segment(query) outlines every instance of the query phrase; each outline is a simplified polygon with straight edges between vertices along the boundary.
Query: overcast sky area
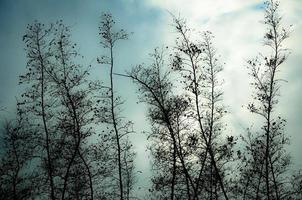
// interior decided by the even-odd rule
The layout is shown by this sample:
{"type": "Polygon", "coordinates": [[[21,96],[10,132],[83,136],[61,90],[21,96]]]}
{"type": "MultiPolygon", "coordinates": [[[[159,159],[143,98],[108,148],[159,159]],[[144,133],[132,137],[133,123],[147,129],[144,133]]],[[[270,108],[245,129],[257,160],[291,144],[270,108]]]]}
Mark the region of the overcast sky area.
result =
{"type": "MultiPolygon", "coordinates": [[[[78,44],[79,52],[85,57],[81,62],[85,65],[92,65],[94,77],[106,81],[109,75],[106,66],[100,66],[95,59],[106,52],[99,43],[98,28],[101,12],[111,12],[116,20],[118,27],[123,28],[133,33],[128,41],[122,42],[115,48],[116,72],[122,73],[138,63],[149,63],[148,53],[152,52],[155,47],[160,46],[172,45],[176,36],[171,24],[172,20],[168,11],[186,18],[189,25],[197,31],[211,31],[215,36],[214,42],[223,62],[225,62],[223,74],[224,84],[224,104],[229,112],[224,120],[228,124],[227,133],[234,135],[244,134],[246,128],[257,122],[257,118],[246,110],[246,106],[251,98],[250,80],[246,66],[246,60],[255,57],[263,48],[263,36],[265,29],[261,21],[263,17],[263,1],[255,0],[88,0],[0,0],[0,105],[7,109],[0,114],[7,116],[14,114],[15,100],[20,93],[20,86],[18,86],[18,76],[25,71],[26,57],[22,40],[27,24],[37,20],[46,24],[62,19],[66,25],[72,26],[72,40],[78,44]]],[[[288,150],[292,155],[295,168],[302,168],[302,132],[302,34],[302,0],[281,0],[280,11],[286,26],[293,25],[290,37],[286,42],[286,47],[291,49],[291,54],[279,73],[279,77],[289,82],[282,84],[280,104],[276,114],[279,114],[288,120],[286,130],[291,139],[291,144],[288,150]]],[[[150,162],[146,149],[147,143],[146,136],[142,131],[148,131],[148,123],[144,118],[146,111],[145,105],[137,104],[136,88],[129,79],[116,77],[116,85],[120,94],[126,101],[124,107],[124,115],[134,122],[136,133],[131,136],[137,153],[136,168],[144,173],[138,177],[137,190],[143,192],[150,174],[150,162]]]]}

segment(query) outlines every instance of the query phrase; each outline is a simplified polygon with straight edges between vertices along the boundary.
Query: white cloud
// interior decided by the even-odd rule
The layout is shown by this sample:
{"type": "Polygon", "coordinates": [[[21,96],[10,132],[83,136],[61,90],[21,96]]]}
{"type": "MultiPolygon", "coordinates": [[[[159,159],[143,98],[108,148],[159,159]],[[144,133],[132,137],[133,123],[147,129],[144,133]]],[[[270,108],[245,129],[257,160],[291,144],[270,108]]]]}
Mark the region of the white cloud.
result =
{"type": "MultiPolygon", "coordinates": [[[[250,80],[245,65],[245,60],[253,57],[257,55],[259,51],[263,50],[262,40],[265,29],[264,25],[260,23],[264,15],[263,11],[259,7],[263,1],[255,0],[146,0],[147,4],[173,13],[178,14],[187,19],[188,25],[199,31],[209,30],[213,32],[215,36],[215,43],[219,52],[222,56],[223,62],[226,62],[223,74],[225,80],[224,91],[224,102],[231,113],[226,119],[230,124],[229,131],[234,135],[242,134],[245,128],[250,125],[252,121],[256,122],[256,117],[252,115],[244,108],[251,99],[251,90],[249,84],[250,80]]],[[[283,85],[283,95],[280,104],[280,114],[291,120],[288,124],[287,130],[293,141],[290,150],[293,154],[294,160],[299,162],[297,164],[302,166],[302,158],[299,154],[300,148],[299,144],[302,144],[302,137],[300,136],[302,116],[297,108],[302,95],[298,93],[297,89],[301,89],[302,82],[300,77],[302,70],[300,70],[302,50],[301,46],[302,24],[302,0],[282,0],[280,3],[280,13],[283,18],[284,25],[293,25],[293,31],[291,36],[286,43],[286,47],[292,49],[292,54],[284,65],[284,69],[279,76],[289,79],[294,79],[288,84],[283,85]]],[[[162,24],[161,29],[166,27],[166,32],[165,37],[167,41],[172,41],[175,36],[166,24],[162,24]]],[[[171,18],[166,21],[171,22],[171,18]]]]}
{"type": "Polygon", "coordinates": [[[211,0],[156,0],[147,0],[150,4],[154,6],[158,6],[164,9],[166,9],[172,12],[180,12],[191,20],[193,20],[200,17],[206,17],[210,18],[218,16],[224,13],[226,13],[233,12],[252,5],[260,2],[256,0],[215,0],[217,1],[211,0]]]}

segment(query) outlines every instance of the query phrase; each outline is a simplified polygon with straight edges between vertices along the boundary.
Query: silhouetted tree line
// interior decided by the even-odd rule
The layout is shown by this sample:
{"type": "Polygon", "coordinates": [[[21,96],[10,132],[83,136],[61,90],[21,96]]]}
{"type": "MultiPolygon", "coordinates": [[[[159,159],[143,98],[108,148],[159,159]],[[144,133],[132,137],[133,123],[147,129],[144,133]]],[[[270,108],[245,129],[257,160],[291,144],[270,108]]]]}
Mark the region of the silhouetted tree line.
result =
{"type": "Polygon", "coordinates": [[[109,67],[108,84],[90,78],[90,67],[78,64],[81,57],[76,44],[71,41],[71,29],[60,21],[49,25],[45,25],[36,21],[28,26],[23,37],[27,58],[26,73],[20,76],[20,84],[25,89],[17,101],[15,119],[3,122],[1,132],[0,194],[0,199],[16,200],[27,199],[105,199],[140,199],[135,196],[134,187],[136,180],[134,160],[135,153],[128,135],[133,132],[133,123],[125,118],[123,111],[124,101],[115,88],[122,87],[115,84],[115,78],[124,77],[131,79],[136,84],[139,101],[144,103],[148,106],[147,117],[151,125],[151,132],[148,137],[152,159],[152,169],[151,186],[144,199],[186,199],[190,200],[207,199],[302,199],[302,172],[288,173],[291,162],[290,156],[286,151],[286,147],[289,143],[289,134],[285,133],[286,120],[276,112],[282,79],[278,76],[289,53],[283,42],[289,37],[289,29],[284,27],[279,12],[279,3],[271,0],[265,2],[265,11],[264,22],[266,29],[263,43],[270,50],[246,62],[252,79],[253,97],[247,108],[250,112],[260,116],[263,120],[257,131],[249,127],[244,135],[237,137],[226,134],[226,124],[222,119],[227,112],[223,104],[222,77],[223,64],[213,42],[214,35],[208,31],[196,35],[188,26],[184,19],[173,16],[173,26],[177,36],[173,46],[155,49],[150,55],[152,62],[148,65],[140,64],[123,74],[115,72],[115,60],[120,58],[114,53],[119,41],[128,39],[128,34],[124,29],[118,30],[111,14],[102,14],[99,29],[100,44],[108,53],[96,59],[98,63],[109,67]]]}

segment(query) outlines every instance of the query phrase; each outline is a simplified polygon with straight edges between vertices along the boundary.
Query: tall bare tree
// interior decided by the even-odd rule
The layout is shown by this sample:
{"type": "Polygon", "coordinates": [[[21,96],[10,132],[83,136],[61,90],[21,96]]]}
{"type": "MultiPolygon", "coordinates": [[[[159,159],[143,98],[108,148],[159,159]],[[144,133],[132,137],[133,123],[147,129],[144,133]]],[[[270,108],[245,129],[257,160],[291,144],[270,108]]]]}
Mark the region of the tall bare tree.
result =
{"type": "Polygon", "coordinates": [[[46,71],[50,64],[50,59],[52,55],[49,50],[51,41],[50,38],[52,26],[46,28],[45,25],[36,21],[35,23],[28,25],[26,33],[23,37],[26,47],[28,61],[27,64],[27,71],[25,75],[20,76],[20,84],[27,83],[28,85],[22,97],[24,96],[22,104],[24,105],[23,112],[31,113],[33,118],[30,124],[34,127],[39,126],[41,134],[41,149],[43,155],[45,151],[45,155],[41,157],[45,163],[45,167],[44,168],[47,174],[47,181],[49,185],[49,198],[53,200],[55,199],[54,173],[53,164],[52,146],[51,141],[54,134],[53,130],[50,126],[51,121],[53,120],[52,105],[55,104],[55,100],[49,98],[48,95],[50,91],[50,86],[48,83],[49,80],[46,71]]]}
{"type": "Polygon", "coordinates": [[[153,184],[152,192],[159,192],[158,198],[168,198],[167,194],[170,194],[170,199],[185,197],[188,199],[211,198],[209,199],[217,198],[221,195],[228,199],[225,188],[229,184],[226,178],[227,166],[231,161],[233,153],[232,147],[235,145],[235,139],[231,136],[223,140],[221,135],[224,128],[221,119],[225,111],[221,103],[222,97],[222,93],[220,90],[221,82],[218,75],[222,68],[218,61],[218,57],[212,43],[212,36],[210,32],[206,32],[202,34],[202,41],[197,44],[193,44],[193,41],[189,40],[188,31],[184,21],[174,18],[177,31],[182,35],[176,42],[176,51],[172,61],[172,70],[181,73],[180,84],[171,81],[171,77],[179,77],[179,75],[172,72],[165,63],[165,58],[164,53],[157,49],[151,55],[153,62],[148,68],[141,65],[134,68],[128,75],[123,75],[131,78],[139,86],[139,90],[141,101],[147,103],[150,108],[148,114],[152,124],[152,133],[150,136],[154,142],[151,147],[151,151],[154,158],[154,166],[156,174],[152,180],[153,184]],[[177,87],[179,91],[177,96],[174,91],[177,87]],[[169,174],[165,173],[168,171],[172,172],[169,174]],[[199,128],[196,129],[195,123],[199,128]]]}
{"type": "Polygon", "coordinates": [[[104,48],[109,50],[109,56],[101,56],[98,60],[99,63],[109,65],[110,69],[109,75],[110,79],[110,86],[108,87],[107,96],[104,101],[105,107],[105,116],[102,121],[108,124],[113,128],[113,132],[115,135],[117,153],[116,153],[118,169],[119,195],[121,200],[130,198],[130,190],[132,189],[132,185],[131,185],[133,177],[133,161],[134,155],[132,151],[132,146],[127,135],[132,132],[132,122],[128,121],[124,121],[121,112],[121,105],[123,104],[123,100],[116,93],[114,78],[114,71],[115,65],[114,60],[114,48],[118,41],[128,39],[128,33],[123,29],[116,31],[114,26],[115,22],[111,14],[105,13],[101,15],[101,22],[99,28],[100,32],[101,42],[104,48]]]}
{"type": "Polygon", "coordinates": [[[283,81],[280,77],[280,73],[282,66],[288,55],[288,51],[284,46],[284,41],[290,36],[287,28],[283,27],[282,18],[279,13],[279,2],[271,0],[265,2],[265,12],[264,23],[267,29],[264,38],[264,44],[268,49],[270,53],[263,53],[258,57],[254,59],[248,60],[248,66],[253,82],[250,84],[254,87],[253,101],[248,105],[248,109],[262,118],[264,122],[260,132],[253,134],[249,131],[249,135],[243,139],[246,144],[245,153],[242,158],[244,163],[241,169],[242,183],[241,193],[244,199],[284,199],[288,198],[288,188],[286,172],[290,163],[290,157],[285,148],[289,141],[287,135],[284,131],[286,120],[279,116],[277,112],[280,93],[281,82],[283,81]]]}
{"type": "MultiPolygon", "coordinates": [[[[20,77],[20,83],[28,83],[29,86],[22,96],[21,109],[34,119],[29,123],[33,128],[36,127],[41,134],[36,142],[37,146],[36,153],[43,160],[34,162],[40,163],[42,171],[44,170],[48,173],[44,181],[51,182],[48,187],[43,184],[39,185],[41,198],[44,191],[49,191],[50,198],[59,199],[80,199],[84,197],[87,199],[94,199],[93,181],[94,175],[98,175],[94,166],[92,156],[92,147],[89,139],[96,133],[96,127],[100,121],[97,117],[96,111],[100,103],[98,92],[102,89],[101,83],[88,80],[89,70],[75,63],[79,55],[76,49],[76,44],[72,43],[70,39],[70,30],[60,20],[55,24],[51,24],[49,29],[42,24],[37,22],[29,26],[28,31],[24,38],[27,45],[28,57],[28,72],[20,77]],[[46,150],[46,156],[43,154],[46,150]]],[[[41,177],[43,181],[43,173],[39,172],[41,177]]]]}
{"type": "Polygon", "coordinates": [[[172,199],[188,195],[187,198],[191,196],[190,188],[194,186],[193,181],[188,168],[186,160],[186,156],[183,148],[180,134],[182,134],[180,126],[180,122],[185,112],[188,103],[173,94],[171,78],[171,71],[167,70],[167,66],[165,64],[165,53],[161,50],[157,49],[151,55],[153,62],[148,68],[141,65],[135,67],[125,76],[129,77],[138,85],[139,89],[140,100],[148,105],[149,107],[148,115],[152,125],[152,133],[149,137],[153,139],[151,150],[154,160],[154,172],[156,173],[152,181],[154,185],[151,193],[154,195],[158,194],[157,198],[168,198],[168,196],[172,199]],[[177,191],[176,189],[177,185],[176,180],[185,182],[185,187],[179,186],[187,192],[177,191]],[[171,174],[166,174],[168,170],[171,174]]]}
{"type": "Polygon", "coordinates": [[[34,166],[32,165],[35,147],[35,139],[36,133],[34,129],[28,124],[29,120],[28,116],[19,109],[17,109],[17,115],[16,119],[5,122],[1,128],[1,145],[0,180],[0,199],[16,200],[27,199],[36,195],[36,191],[34,187],[35,176],[32,169],[30,169],[34,166]]]}
{"type": "Polygon", "coordinates": [[[53,95],[56,95],[60,101],[57,116],[58,122],[58,129],[66,138],[62,141],[65,149],[66,154],[62,153],[61,157],[65,156],[64,158],[66,166],[61,167],[67,170],[62,174],[63,178],[62,199],[65,199],[66,193],[68,190],[70,179],[74,186],[75,184],[74,194],[84,196],[90,199],[94,199],[93,180],[92,166],[90,164],[89,159],[89,154],[91,150],[89,146],[89,138],[95,134],[95,127],[99,121],[95,116],[98,99],[96,92],[101,89],[100,83],[88,80],[89,70],[80,65],[75,63],[75,60],[79,55],[76,48],[76,44],[72,43],[70,29],[63,24],[60,20],[55,26],[54,37],[52,47],[52,52],[54,56],[54,59],[52,64],[46,72],[50,78],[50,80],[53,85],[53,95]],[[89,190],[89,196],[84,189],[89,190]]]}
{"type": "MultiPolygon", "coordinates": [[[[228,137],[226,141],[220,143],[223,126],[221,119],[223,115],[226,111],[221,103],[222,97],[222,92],[220,88],[222,83],[219,76],[223,66],[219,63],[218,56],[212,42],[212,34],[209,32],[203,32],[201,42],[193,39],[192,31],[187,26],[185,20],[174,17],[174,26],[179,36],[176,41],[174,61],[173,66],[174,70],[179,71],[183,79],[182,83],[186,92],[187,101],[190,102],[191,118],[191,123],[196,124],[198,128],[199,152],[196,154],[201,164],[196,184],[197,189],[206,185],[205,180],[211,181],[209,185],[210,189],[206,187],[210,194],[209,198],[214,198],[213,193],[218,199],[218,190],[220,190],[225,199],[228,199],[227,188],[227,181],[225,177],[225,171],[226,169],[224,165],[228,164],[232,155],[232,148],[235,142],[232,136],[228,137]],[[206,177],[202,177],[203,173],[210,171],[206,177]],[[209,164],[210,169],[206,169],[206,164],[209,164]]],[[[198,193],[196,191],[195,199],[198,193]]]]}

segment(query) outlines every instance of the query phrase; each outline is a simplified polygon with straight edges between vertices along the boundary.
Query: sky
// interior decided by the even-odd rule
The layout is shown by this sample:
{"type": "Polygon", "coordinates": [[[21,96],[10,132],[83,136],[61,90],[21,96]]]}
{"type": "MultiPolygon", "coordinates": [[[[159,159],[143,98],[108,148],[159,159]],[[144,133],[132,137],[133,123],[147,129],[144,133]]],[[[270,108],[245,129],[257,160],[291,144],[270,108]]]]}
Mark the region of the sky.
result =
{"type": "MultiPolygon", "coordinates": [[[[172,21],[169,11],[186,19],[189,26],[194,28],[196,32],[209,30],[215,35],[214,43],[225,65],[222,74],[224,81],[224,103],[229,113],[224,119],[228,126],[227,130],[228,134],[237,135],[244,134],[246,128],[259,120],[247,111],[246,106],[251,99],[250,80],[246,66],[246,60],[255,57],[263,48],[263,36],[265,29],[261,21],[263,17],[263,1],[255,0],[85,0],[0,0],[0,106],[5,107],[6,111],[0,114],[9,115],[14,112],[15,101],[22,89],[18,85],[18,76],[25,71],[26,57],[22,40],[27,24],[37,20],[47,24],[62,19],[66,25],[72,26],[72,40],[78,44],[80,53],[85,57],[81,62],[85,65],[92,65],[94,78],[106,81],[108,74],[106,67],[97,64],[96,59],[100,55],[108,53],[99,44],[98,29],[101,12],[112,12],[118,26],[132,32],[129,40],[122,42],[115,48],[116,72],[121,73],[140,63],[146,63],[150,62],[148,55],[154,48],[173,44],[176,37],[175,32],[171,25],[172,21]]],[[[286,42],[286,47],[291,50],[291,54],[283,66],[279,76],[289,82],[282,84],[280,103],[277,112],[288,120],[286,130],[291,139],[291,144],[288,150],[292,155],[295,168],[302,168],[302,156],[301,152],[302,136],[302,44],[302,0],[281,0],[281,13],[285,25],[293,25],[290,37],[286,42]]],[[[144,172],[138,178],[137,191],[143,193],[149,184],[145,181],[150,175],[150,161],[146,147],[148,142],[145,135],[142,131],[148,131],[148,123],[145,119],[146,107],[142,104],[137,104],[136,88],[131,81],[125,78],[116,78],[116,82],[119,92],[125,100],[124,115],[134,122],[135,134],[131,135],[137,154],[137,170],[144,172]]]]}

